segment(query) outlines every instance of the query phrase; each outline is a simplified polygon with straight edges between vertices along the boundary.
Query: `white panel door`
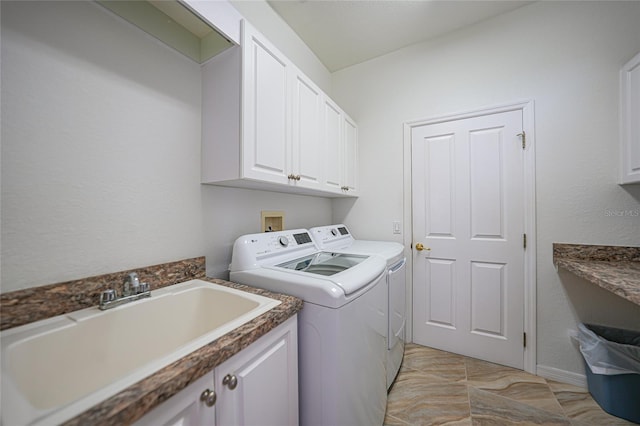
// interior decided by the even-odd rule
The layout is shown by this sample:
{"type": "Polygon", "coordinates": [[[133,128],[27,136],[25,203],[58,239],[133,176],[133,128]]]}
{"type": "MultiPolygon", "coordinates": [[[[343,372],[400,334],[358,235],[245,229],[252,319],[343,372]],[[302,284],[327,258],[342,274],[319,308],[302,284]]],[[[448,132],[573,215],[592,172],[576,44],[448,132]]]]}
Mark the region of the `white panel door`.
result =
{"type": "Polygon", "coordinates": [[[321,174],[323,163],[323,148],[321,142],[321,134],[322,92],[301,73],[297,73],[294,80],[293,88],[294,92],[293,113],[293,129],[292,152],[293,156],[292,173],[296,177],[294,181],[296,185],[311,188],[318,188],[322,185],[321,174]]]}
{"type": "Polygon", "coordinates": [[[345,115],[343,123],[343,138],[344,148],[343,171],[343,190],[347,192],[351,195],[355,195],[358,190],[358,143],[357,126],[354,121],[345,115]]]}
{"type": "Polygon", "coordinates": [[[166,401],[156,407],[134,423],[134,426],[215,426],[216,412],[215,404],[209,406],[206,402],[202,400],[204,393],[213,391],[214,387],[214,376],[212,371],[194,382],[166,401]]]}
{"type": "Polygon", "coordinates": [[[329,99],[325,98],[322,105],[323,111],[323,146],[325,150],[324,157],[324,181],[325,189],[335,192],[341,192],[342,180],[343,149],[342,130],[342,114],[340,108],[329,99]]]}
{"type": "Polygon", "coordinates": [[[297,425],[299,420],[298,397],[297,319],[293,317],[215,368],[217,402],[216,407],[216,424],[220,426],[268,426],[297,425]]]}
{"type": "Polygon", "coordinates": [[[255,33],[251,27],[245,24],[243,28],[243,120],[243,156],[242,161],[244,177],[280,183],[288,183],[288,168],[291,161],[289,123],[290,112],[288,71],[290,66],[285,57],[273,46],[255,33]]]}
{"type": "Polygon", "coordinates": [[[620,174],[621,178],[620,183],[636,183],[640,182],[640,53],[639,53],[622,67],[620,75],[620,110],[621,118],[620,122],[621,126],[620,135],[621,139],[620,154],[621,169],[620,174]]]}
{"type": "Polygon", "coordinates": [[[522,112],[518,110],[415,127],[412,132],[412,200],[414,255],[413,287],[414,341],[420,344],[523,369],[524,251],[523,243],[524,223],[524,180],[522,143],[519,135],[522,131],[522,112]],[[418,242],[426,248],[419,250],[418,242]]]}

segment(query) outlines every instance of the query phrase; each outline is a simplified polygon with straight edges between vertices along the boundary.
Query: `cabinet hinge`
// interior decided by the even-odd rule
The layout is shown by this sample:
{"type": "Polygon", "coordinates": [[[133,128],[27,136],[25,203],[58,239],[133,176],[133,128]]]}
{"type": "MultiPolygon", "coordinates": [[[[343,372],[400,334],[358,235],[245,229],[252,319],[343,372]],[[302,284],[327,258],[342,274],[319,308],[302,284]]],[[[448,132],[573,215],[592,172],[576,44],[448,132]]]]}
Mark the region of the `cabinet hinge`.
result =
{"type": "Polygon", "coordinates": [[[525,347],[525,349],[527,345],[526,332],[524,332],[523,335],[523,347],[525,347]]]}
{"type": "Polygon", "coordinates": [[[524,130],[516,136],[520,136],[522,140],[522,149],[524,150],[526,146],[526,132],[524,130]]]}
{"type": "Polygon", "coordinates": [[[527,235],[525,234],[523,234],[523,248],[526,249],[527,245],[527,235]]]}

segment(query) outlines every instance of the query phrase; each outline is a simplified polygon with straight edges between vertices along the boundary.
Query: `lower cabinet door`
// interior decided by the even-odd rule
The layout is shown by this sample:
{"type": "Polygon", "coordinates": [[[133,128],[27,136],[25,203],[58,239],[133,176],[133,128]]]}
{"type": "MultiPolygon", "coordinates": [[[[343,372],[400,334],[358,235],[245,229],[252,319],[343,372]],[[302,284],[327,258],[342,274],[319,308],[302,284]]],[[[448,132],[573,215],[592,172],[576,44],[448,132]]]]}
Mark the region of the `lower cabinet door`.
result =
{"type": "Polygon", "coordinates": [[[218,396],[216,407],[216,422],[218,426],[254,425],[269,426],[298,425],[297,337],[297,320],[294,316],[219,366],[215,370],[215,390],[218,396]]]}
{"type": "Polygon", "coordinates": [[[215,426],[215,410],[214,383],[214,378],[213,373],[208,373],[163,403],[152,410],[136,422],[134,426],[215,426]]]}

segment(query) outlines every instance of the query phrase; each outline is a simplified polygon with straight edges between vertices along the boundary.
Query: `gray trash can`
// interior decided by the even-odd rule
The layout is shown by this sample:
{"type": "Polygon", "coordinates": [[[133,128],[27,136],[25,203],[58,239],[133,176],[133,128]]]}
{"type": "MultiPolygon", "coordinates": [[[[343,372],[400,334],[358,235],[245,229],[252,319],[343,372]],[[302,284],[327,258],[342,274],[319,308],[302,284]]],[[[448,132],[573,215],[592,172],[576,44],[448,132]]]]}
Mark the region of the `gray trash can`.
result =
{"type": "Polygon", "coordinates": [[[584,358],[589,392],[602,408],[610,414],[633,422],[640,423],[640,331],[634,331],[596,325],[579,324],[577,340],[580,344],[580,351],[584,358]]]}

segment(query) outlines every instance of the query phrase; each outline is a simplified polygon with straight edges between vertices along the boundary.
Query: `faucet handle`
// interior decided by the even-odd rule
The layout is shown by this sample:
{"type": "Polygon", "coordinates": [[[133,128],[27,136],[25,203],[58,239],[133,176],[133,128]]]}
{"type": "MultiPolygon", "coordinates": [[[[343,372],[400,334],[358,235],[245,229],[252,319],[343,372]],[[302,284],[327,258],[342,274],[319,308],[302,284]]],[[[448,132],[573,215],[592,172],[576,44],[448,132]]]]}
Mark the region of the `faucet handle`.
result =
{"type": "Polygon", "coordinates": [[[117,293],[116,290],[112,289],[104,290],[100,295],[99,305],[103,305],[109,302],[115,301],[117,297],[117,293]]]}
{"type": "Polygon", "coordinates": [[[138,293],[145,293],[150,291],[150,287],[148,283],[140,283],[138,293]]]}

